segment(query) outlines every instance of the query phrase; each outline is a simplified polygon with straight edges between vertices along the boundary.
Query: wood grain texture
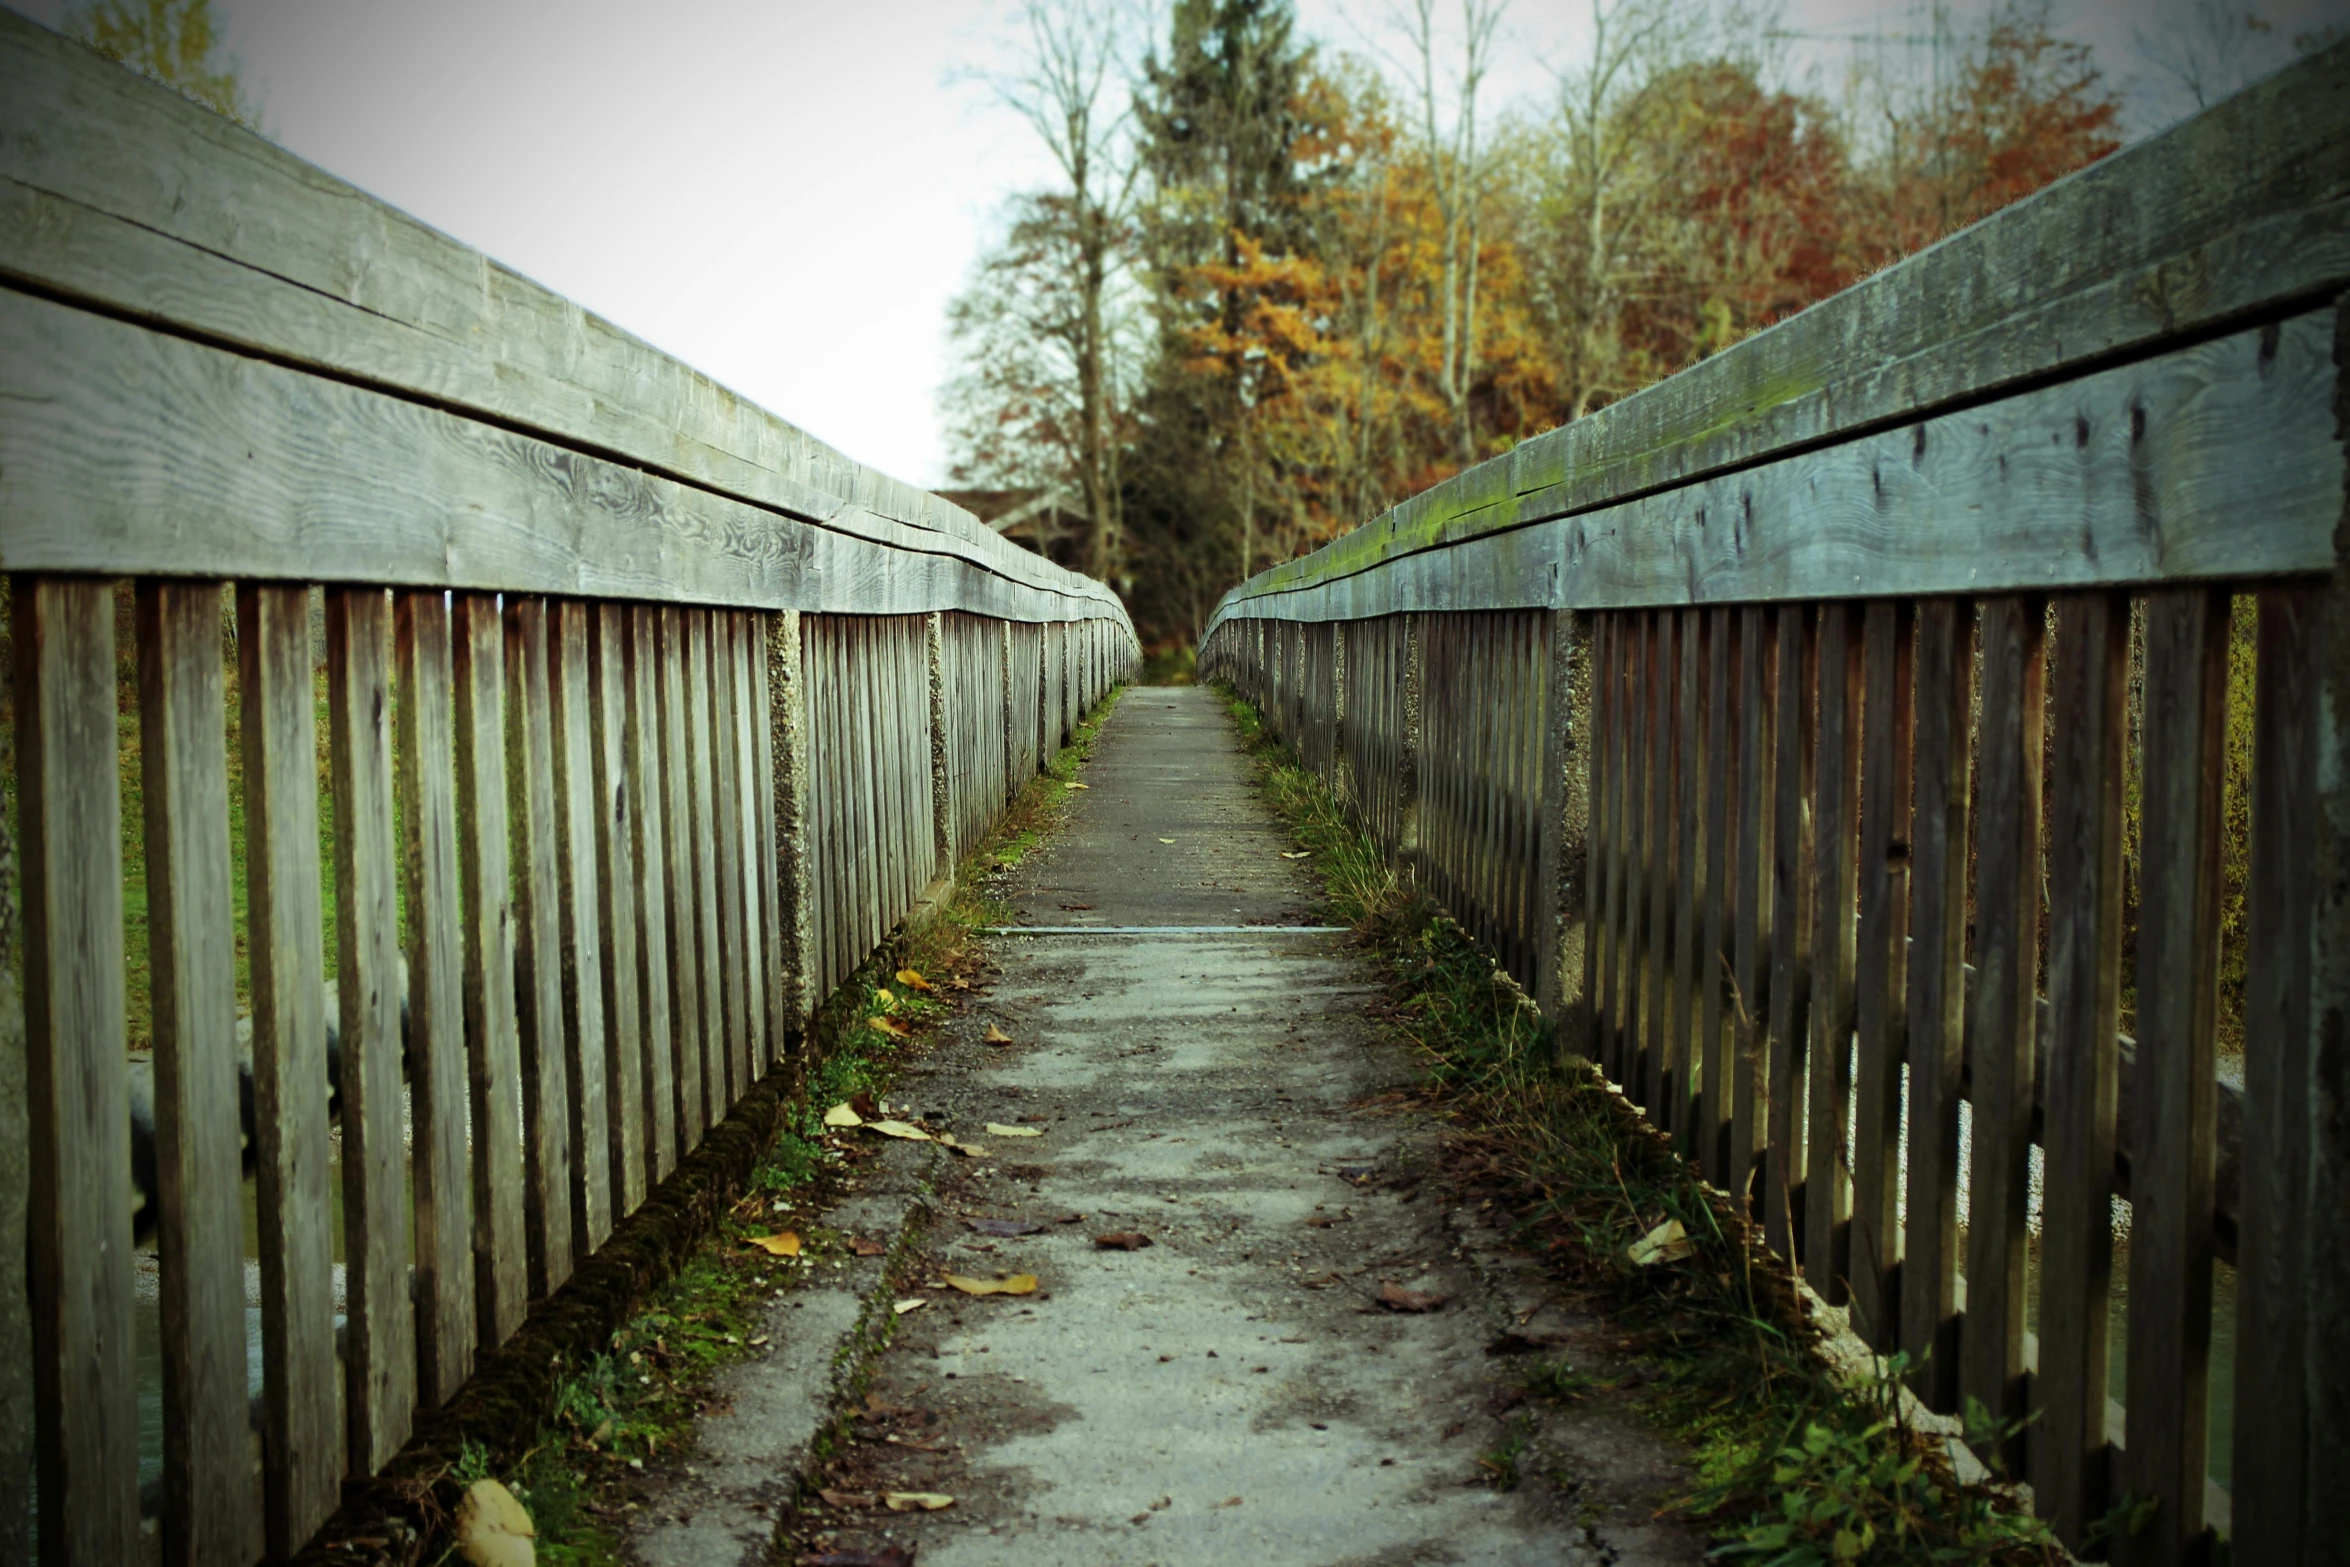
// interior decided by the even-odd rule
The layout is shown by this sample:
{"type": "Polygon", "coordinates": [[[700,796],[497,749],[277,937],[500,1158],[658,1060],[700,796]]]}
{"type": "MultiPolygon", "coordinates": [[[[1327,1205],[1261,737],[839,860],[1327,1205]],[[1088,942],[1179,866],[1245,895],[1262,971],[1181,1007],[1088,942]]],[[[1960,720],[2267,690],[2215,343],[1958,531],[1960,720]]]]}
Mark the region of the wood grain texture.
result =
{"type": "Polygon", "coordinates": [[[521,1046],[514,987],[513,859],[508,827],[507,732],[503,628],[496,598],[486,594],[453,595],[452,631],[464,1012],[473,1157],[473,1236],[479,1342],[488,1347],[502,1344],[522,1322],[528,1296],[521,1046]]]}
{"type": "Polygon", "coordinates": [[[624,780],[633,806],[628,846],[640,917],[637,986],[642,1009],[642,1100],[645,1120],[644,1169],[649,1191],[674,1169],[680,1153],[677,1112],[675,1022],[671,1000],[671,926],[669,916],[667,826],[661,773],[660,656],[657,609],[641,604],[626,608],[624,780]]]}
{"type": "Polygon", "coordinates": [[[1233,591],[1210,624],[1241,614],[1306,619],[1353,618],[1417,609],[1577,608],[2117,587],[2328,570],[2344,469],[2330,414],[2332,310],[2318,310],[1975,406],[1572,514],[1544,511],[1442,531],[1445,543],[1370,561],[1352,553],[1376,523],[1233,591]]]}
{"type": "Polygon", "coordinates": [[[1675,696],[1678,753],[1676,846],[1677,884],[1674,896],[1674,953],[1670,1019],[1667,1023],[1670,1125],[1679,1147],[1693,1161],[1701,1160],[1705,1140],[1693,1124],[1693,1080],[1701,1061],[1697,1034],[1704,980],[1700,946],[1708,842],[1705,835],[1704,778],[1713,760],[1701,749],[1707,737],[1702,708],[1707,661],[1705,613],[1689,609],[1678,616],[1680,642],[1675,696]]]}
{"type": "MultiPolygon", "coordinates": [[[[405,1443],[415,1411],[415,1309],[409,1295],[408,1206],[398,905],[400,863],[394,828],[392,611],[382,589],[334,589],[325,596],[336,900],[340,1115],[346,1281],[345,1406],[351,1473],[372,1474],[405,1443]]],[[[219,593],[210,587],[180,599],[184,654],[219,674],[219,593]]],[[[248,1483],[242,1471],[243,1432],[232,1425],[214,1434],[215,1464],[234,1468],[209,1482],[230,1504],[241,1501],[248,1483]]],[[[243,1341],[240,1298],[231,1388],[222,1389],[229,1417],[244,1400],[243,1341]]],[[[206,760],[221,760],[218,714],[204,725],[206,760]]],[[[225,950],[214,955],[218,987],[230,987],[234,962],[225,950]]],[[[222,885],[217,940],[225,949],[231,934],[222,885]]],[[[225,774],[220,803],[221,860],[226,860],[225,774]]],[[[236,1114],[232,1075],[224,1116],[236,1114]]],[[[171,590],[153,584],[142,593],[158,599],[171,590]]]]}
{"type": "Polygon", "coordinates": [[[1796,1189],[1807,1169],[1804,1146],[1805,1079],[1811,997],[1813,855],[1809,809],[1815,767],[1817,626],[1808,606],[1782,606],[1776,610],[1777,653],[1774,719],[1773,859],[1770,873],[1771,933],[1763,1166],[1766,1243],[1790,1262],[1801,1261],[1801,1195],[1796,1189]]]}
{"type": "Polygon", "coordinates": [[[1048,584],[1117,617],[1110,593],[998,537],[956,506],[864,468],[608,324],[176,95],[118,74],[85,52],[12,15],[0,23],[0,144],[0,268],[41,288],[129,318],[171,321],[183,333],[520,429],[580,451],[615,454],[626,464],[806,517],[850,538],[889,540],[899,549],[952,555],[1012,582],[1048,584]]]}
{"type": "MultiPolygon", "coordinates": [[[[136,615],[155,1088],[164,1484],[163,1559],[170,1564],[242,1564],[251,1554],[234,940],[220,584],[145,582],[138,584],[136,615]]],[[[345,995],[342,1055],[347,1229],[351,1258],[349,1370],[354,1462],[371,1469],[404,1432],[414,1367],[405,1328],[404,1196],[400,1191],[400,1091],[396,1002],[389,1029],[345,995]]],[[[346,977],[379,958],[396,967],[396,938],[386,925],[357,916],[391,900],[387,714],[374,709],[377,771],[364,776],[381,792],[380,827],[369,837],[364,876],[338,864],[346,977]]],[[[381,680],[384,650],[375,649],[374,678],[381,680]]],[[[337,798],[356,799],[337,773],[337,798]]]]}
{"type": "Polygon", "coordinates": [[[139,1550],[137,1417],[132,1356],[131,1218],[120,1187],[129,1158],[116,723],[114,608],[110,584],[17,578],[12,587],[18,810],[24,841],[25,1021],[31,1184],[28,1206],[40,1548],[47,1563],[134,1561],[139,1550]]]}
{"type": "Polygon", "coordinates": [[[2312,1376],[2307,1290],[2313,1209],[2321,1199],[2310,1185],[2313,1141],[2312,956],[2316,875],[2312,846],[2321,842],[2318,803],[2326,597],[2321,589],[2297,585],[2265,589],[2260,596],[2253,740],[2251,865],[2248,885],[2244,1161],[2239,1246],[2233,1479],[2233,1552],[2242,1561],[2299,1562],[2318,1554],[2309,1531],[2312,1376]]]}
{"type": "Polygon", "coordinates": [[[1614,993],[1617,999],[1612,1076],[1628,1096],[1638,1100],[1641,1003],[1640,961],[1647,874],[1650,731],[1645,724],[1646,694],[1651,648],[1648,613],[1635,611],[1623,617],[1626,654],[1620,703],[1619,733],[1624,737],[1625,758],[1621,792],[1624,808],[1619,837],[1622,868],[1614,993]]]}
{"type": "Polygon", "coordinates": [[[269,1555],[288,1558],[336,1506],[346,1445],[337,1406],[329,1191],[323,935],[312,670],[306,589],[246,584],[238,592],[241,729],[246,795],[246,840],[263,1374],[264,1528],[269,1555]]]}
{"type": "Polygon", "coordinates": [[[2036,1509],[2076,1551],[2111,1504],[2106,1454],[2108,1324],[2113,1245],[2111,1218],[2117,1098],[2123,919],[2124,778],[2127,765],[2128,603],[2116,596],[2068,597],[2058,603],[2048,811],[2049,901],[2044,1158],[2038,1365],[2033,1400],[2042,1413],[2031,1441],[2036,1509]]]}
{"type": "Polygon", "coordinates": [[[1616,937],[1613,909],[1617,825],[1621,808],[1616,796],[1617,759],[1622,741],[1617,708],[1620,615],[1603,614],[1590,617],[1593,653],[1592,842],[1589,870],[1593,933],[1585,948],[1584,988],[1591,999],[1592,1024],[1586,1054],[1605,1073],[1611,1069],[1615,1003],[1612,962],[1616,937]]]}
{"type": "Polygon", "coordinates": [[[598,931],[605,1039],[605,1078],[611,1111],[608,1147],[613,1214],[616,1223],[643,1203],[646,1190],[645,1030],[639,991],[642,959],[638,949],[643,922],[633,846],[637,805],[627,785],[627,681],[624,651],[626,607],[604,602],[587,608],[588,651],[598,931]]]}
{"type": "Polygon", "coordinates": [[[1847,1133],[1852,1085],[1858,885],[1857,828],[1861,768],[1863,674],[1857,609],[1831,604],[1819,611],[1816,700],[1817,756],[1812,832],[1812,983],[1806,1067],[1804,1270],[1813,1287],[1831,1304],[1845,1304],[1848,1292],[1851,1161],[1847,1133]]]}
{"type": "Polygon", "coordinates": [[[1854,980],[1855,1065],[1849,1282],[1852,1324],[1881,1355],[1899,1349],[1898,1290],[1902,1253],[1899,1204],[1913,788],[1913,607],[1881,600],[1865,607],[1863,637],[1862,755],[1854,980]]]}
{"type": "Polygon", "coordinates": [[[412,1192],[418,1319],[419,1397],[427,1408],[444,1403],[472,1371],[476,1305],[470,1230],[470,1168],[466,1143],[468,1080],[463,1028],[460,896],[454,780],[448,761],[454,752],[451,644],[447,598],[437,591],[395,593],[395,658],[398,681],[395,752],[408,930],[412,1192]]]}
{"type": "Polygon", "coordinates": [[[551,602],[548,629],[554,815],[556,827],[564,1048],[570,1085],[571,1221],[575,1257],[586,1257],[609,1235],[613,1222],[610,1147],[611,1104],[602,995],[601,894],[595,847],[598,814],[594,788],[594,747],[586,605],[575,599],[551,602]]]}
{"type": "Polygon", "coordinates": [[[710,705],[710,624],[707,610],[684,611],[680,701],[683,723],[683,743],[677,770],[685,792],[686,851],[694,869],[683,885],[690,897],[697,965],[692,974],[698,987],[695,1006],[701,1029],[704,1124],[715,1124],[730,1111],[733,1101],[729,1051],[730,1025],[724,1002],[724,949],[720,936],[713,750],[710,705]]]}
{"type": "Polygon", "coordinates": [[[684,611],[665,605],[657,613],[658,666],[656,687],[661,721],[661,778],[671,982],[670,1003],[675,1053],[674,1081],[678,1104],[678,1146],[681,1153],[698,1143],[710,1119],[707,1079],[707,1027],[702,1009],[702,955],[699,936],[696,847],[686,672],[688,663],[684,611]]]}
{"type": "Polygon", "coordinates": [[[1774,906],[1772,875],[1775,864],[1777,731],[1778,641],[1769,613],[1760,605],[1739,609],[1739,788],[1733,966],[1733,1091],[1729,1190],[1747,1214],[1758,1217],[1767,1205],[1754,1184],[1759,1178],[1766,1132],[1767,1077],[1774,906]]]}
{"type": "Polygon", "coordinates": [[[1736,860],[1731,838],[1738,766],[1731,709],[1734,680],[1733,611],[1721,607],[1708,612],[1704,708],[1706,771],[1703,806],[1705,863],[1699,949],[1698,1068],[1703,1088],[1693,1134],[1703,1174],[1720,1188],[1730,1190],[1730,1120],[1735,1102],[1732,1037],[1725,1003],[1730,999],[1732,882],[1736,860]]]}
{"type": "Polygon", "coordinates": [[[2225,594],[2189,588],[2151,595],[2147,602],[2136,1027],[2141,1091],[2136,1094],[2131,1195],[2129,1359],[2123,1484],[2131,1493],[2160,1503],[2151,1525],[2116,1546],[2117,1560],[2174,1564],[2204,1550],[2211,1309],[2215,1095],[2214,1060],[2218,991],[2221,824],[2229,604],[2225,594]]]}
{"type": "MultiPolygon", "coordinates": [[[[1983,607],[1981,762],[1974,901],[1974,991],[1967,1032],[1971,1127],[1966,1316],[1962,1336],[1962,1391],[2004,1421],[2025,1417],[2024,1365],[2026,1217],[2033,1095],[2036,980],[2042,875],[2042,770],[2044,735],[2044,608],[2038,600],[1993,599],[1983,607]]],[[[2019,1470],[2025,1453],[2020,1438],[2000,1445],[2010,1468],[2019,1470]]]]}
{"type": "Polygon", "coordinates": [[[1901,1344],[1913,1360],[1913,1387],[1930,1408],[1947,1413],[1958,1409],[1957,1215],[1958,1117],[1965,1046],[1966,867],[1970,831],[1971,745],[1976,629],[1975,607],[1962,601],[1931,600],[1919,605],[1916,652],[1911,928],[1907,1010],[1909,1102],[1901,1344]]]}
{"type": "Polygon", "coordinates": [[[739,788],[739,733],[736,720],[733,673],[735,657],[733,616],[722,611],[709,614],[710,652],[706,676],[710,742],[709,775],[713,812],[718,928],[730,1107],[749,1088],[752,1033],[748,991],[749,933],[744,924],[743,817],[739,788]]]}
{"type": "Polygon", "coordinates": [[[737,823],[732,852],[738,864],[740,917],[743,929],[745,984],[746,1083],[763,1076],[772,1054],[768,1031],[767,936],[764,891],[770,879],[763,826],[766,818],[759,782],[758,754],[764,729],[754,709],[753,664],[764,660],[750,613],[736,611],[726,617],[730,623],[729,657],[724,671],[730,694],[733,815],[737,823]]]}
{"type": "Polygon", "coordinates": [[[514,848],[515,987],[523,1096],[526,1255],[530,1296],[542,1297],[569,1279],[575,1261],[571,1219],[571,1079],[564,1042],[560,880],[547,605],[544,599],[510,596],[505,603],[509,815],[514,848]]]}

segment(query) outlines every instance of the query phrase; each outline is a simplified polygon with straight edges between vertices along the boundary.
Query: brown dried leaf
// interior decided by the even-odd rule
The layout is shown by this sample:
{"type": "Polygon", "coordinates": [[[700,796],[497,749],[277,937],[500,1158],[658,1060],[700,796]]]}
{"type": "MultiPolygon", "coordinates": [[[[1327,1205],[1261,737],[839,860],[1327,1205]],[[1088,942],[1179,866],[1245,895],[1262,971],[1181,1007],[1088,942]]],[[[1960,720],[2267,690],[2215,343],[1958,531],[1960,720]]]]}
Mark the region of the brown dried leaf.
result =
{"type": "Polygon", "coordinates": [[[1426,1313],[1440,1308],[1448,1297],[1440,1293],[1409,1290],[1390,1281],[1384,1284],[1376,1298],[1378,1303],[1391,1310],[1407,1313],[1426,1313]]]}
{"type": "Polygon", "coordinates": [[[985,1043],[993,1045],[1005,1045],[1015,1043],[1013,1037],[1006,1033],[994,1024],[990,1024],[983,1038],[985,1043]]]}
{"type": "Polygon", "coordinates": [[[848,1245],[854,1254],[861,1257],[871,1257],[883,1255],[888,1249],[884,1242],[874,1239],[853,1236],[848,1239],[848,1245]]]}
{"type": "Polygon", "coordinates": [[[1114,1231],[1093,1236],[1096,1248],[1132,1251],[1147,1248],[1154,1244],[1150,1237],[1140,1232],[1132,1231],[1114,1231]]]}
{"type": "Polygon", "coordinates": [[[913,1492],[888,1492],[884,1497],[884,1503],[891,1511],[904,1512],[919,1510],[936,1511],[951,1507],[956,1499],[952,1495],[941,1493],[913,1492]]]}
{"type": "Polygon", "coordinates": [[[877,1030],[896,1037],[911,1037],[913,1031],[895,1018],[884,1015],[876,1014],[867,1019],[867,1024],[877,1030]]]}

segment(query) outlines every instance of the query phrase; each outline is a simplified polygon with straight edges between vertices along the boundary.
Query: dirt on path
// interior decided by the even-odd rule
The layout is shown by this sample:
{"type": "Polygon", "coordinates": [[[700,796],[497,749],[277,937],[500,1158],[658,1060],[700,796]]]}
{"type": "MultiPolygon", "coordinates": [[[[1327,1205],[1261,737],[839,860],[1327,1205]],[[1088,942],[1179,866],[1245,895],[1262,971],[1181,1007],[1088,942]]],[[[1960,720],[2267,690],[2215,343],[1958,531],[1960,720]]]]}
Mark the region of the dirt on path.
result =
{"type": "Polygon", "coordinates": [[[1482,1213],[1450,1200],[1432,1161],[1438,1131],[1410,1092],[1418,1065],[1380,1022],[1377,974],[1344,934],[1311,928],[1312,877],[1262,801],[1219,701],[1203,689],[1130,691],[1106,729],[1064,826],[1004,886],[1022,927],[1083,927],[994,938],[995,989],[892,1095],[990,1154],[941,1164],[896,1282],[895,1338],[860,1388],[849,1442],[805,1479],[814,1496],[782,1521],[775,1559],[987,1567],[1047,1564],[1697,1563],[1704,1542],[1654,1513],[1659,1495],[1685,1483],[1671,1448],[1634,1420],[1527,1396],[1527,1382],[1549,1368],[1619,1380],[1599,1324],[1563,1313],[1482,1213]],[[972,1297],[944,1283],[946,1273],[982,1280],[1032,1273],[1034,1294],[972,1297]],[[953,1497],[940,1511],[889,1511],[891,1492],[953,1497]],[[990,1024],[1013,1043],[981,1043],[990,1024]]]}

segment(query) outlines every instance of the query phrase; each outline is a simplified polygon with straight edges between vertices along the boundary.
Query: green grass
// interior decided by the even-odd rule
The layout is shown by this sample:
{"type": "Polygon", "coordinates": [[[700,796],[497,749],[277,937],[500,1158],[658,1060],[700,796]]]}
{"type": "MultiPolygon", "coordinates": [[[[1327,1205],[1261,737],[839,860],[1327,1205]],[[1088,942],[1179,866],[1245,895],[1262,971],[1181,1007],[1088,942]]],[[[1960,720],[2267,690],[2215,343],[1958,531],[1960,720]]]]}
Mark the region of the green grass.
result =
{"type": "MultiPolygon", "coordinates": [[[[1693,1481],[1669,1506],[1715,1532],[1722,1555],[1785,1567],[1808,1563],[2057,1562],[2063,1559],[2039,1522],[2011,1511],[1998,1491],[1957,1485],[1935,1440],[1904,1425],[1891,1380],[1855,1389],[1836,1379],[1820,1356],[1791,1277],[1722,1194],[1705,1187],[1671,1148],[1587,1063],[1558,1056],[1544,1021],[1520,990],[1448,916],[1394,873],[1327,786],[1266,732],[1254,708],[1226,692],[1236,726],[1257,758],[1262,789],[1323,875],[1322,914],[1355,928],[1388,982],[1397,1024],[1424,1056],[1427,1100],[1449,1121],[1446,1160],[1455,1182],[1515,1218],[1515,1240],[1543,1257],[1555,1283],[1605,1316],[1626,1353],[1660,1370],[1635,1405],[1686,1448],[1693,1481]],[[1686,1259],[1634,1269],[1623,1259],[1627,1246],[1667,1219],[1680,1219],[1694,1245],[1686,1259]]],[[[1567,1404],[1592,1396],[1598,1385],[1567,1364],[1544,1364],[1526,1377],[1529,1394],[1567,1404]]],[[[1519,1484],[1518,1445],[1487,1456],[1498,1479],[1519,1484]]]]}

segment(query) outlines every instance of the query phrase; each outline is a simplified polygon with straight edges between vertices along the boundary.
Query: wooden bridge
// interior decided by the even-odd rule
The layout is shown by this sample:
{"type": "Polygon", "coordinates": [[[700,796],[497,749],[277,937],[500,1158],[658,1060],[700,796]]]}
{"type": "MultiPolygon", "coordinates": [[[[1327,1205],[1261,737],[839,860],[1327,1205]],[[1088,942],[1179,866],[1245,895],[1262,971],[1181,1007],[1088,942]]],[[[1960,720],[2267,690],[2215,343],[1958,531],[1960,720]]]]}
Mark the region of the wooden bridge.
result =
{"type": "MultiPolygon", "coordinates": [[[[0,981],[0,1247],[29,1259],[0,1286],[0,1485],[38,1504],[0,1509],[0,1557],[74,1563],[281,1559],[625,1219],[763,1073],[800,1050],[811,1013],[933,886],[1137,651],[1118,600],[911,488],[863,470],[643,344],[223,120],[0,11],[0,551],[11,607],[14,967],[0,981]],[[162,1462],[145,1543],[132,1331],[145,1277],[160,1317],[162,1462]],[[126,1202],[134,1077],[146,1083],[150,1165],[126,1202]],[[246,1193],[251,1191],[260,1347],[247,1370],[246,1193]],[[127,979],[126,929],[144,924],[147,978],[127,979]],[[130,1065],[134,1003],[153,1047],[130,1065]]],[[[2339,47],[1653,389],[1481,467],[1226,598],[1201,666],[1236,683],[1539,1000],[1564,1047],[1596,1059],[1880,1350],[1910,1352],[1921,1397],[2026,1421],[2004,1443],[2067,1540],[2135,1511],[2113,1554],[2148,1562],[2334,1560],[2350,1530],[2350,688],[2342,311],[2350,264],[2350,48],[2339,47]],[[2214,1302],[2234,1301],[2233,1430],[2211,1420],[2214,1302]]]]}
{"type": "Polygon", "coordinates": [[[2350,422],[2350,47],[2339,46],[1639,395],[1520,447],[1229,593],[1203,642],[1201,672],[1236,683],[1369,827],[1533,992],[1567,1050],[1590,1056],[1719,1185],[1747,1196],[1775,1248],[1881,1352],[1906,1351],[1925,1401],[2025,1422],[2001,1445],[2066,1542],[2119,1515],[2116,1560],[2201,1561],[2223,1533],[2240,1563],[2341,1561],[2350,1510],[2350,610],[2343,431],[2350,422]],[[2215,1300],[2234,1304],[2233,1368],[2212,1365],[2215,1300]],[[2233,1371],[2233,1431],[2212,1425],[2213,1371],[2233,1371]],[[2211,1448],[2233,1439],[2230,1488],[2209,1484],[2211,1448]],[[2109,1384],[2110,1335],[2125,1337],[2127,1374],[2109,1384]]]}

